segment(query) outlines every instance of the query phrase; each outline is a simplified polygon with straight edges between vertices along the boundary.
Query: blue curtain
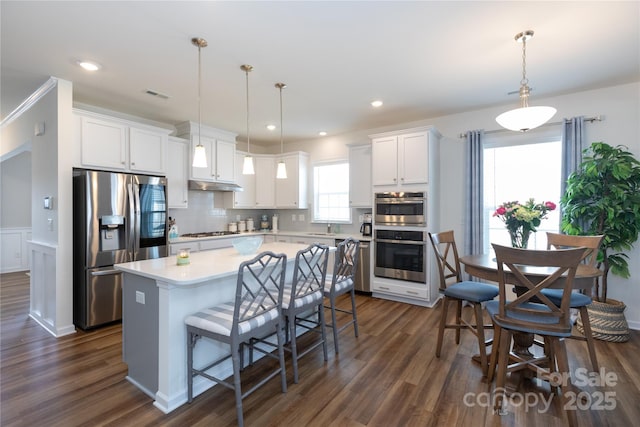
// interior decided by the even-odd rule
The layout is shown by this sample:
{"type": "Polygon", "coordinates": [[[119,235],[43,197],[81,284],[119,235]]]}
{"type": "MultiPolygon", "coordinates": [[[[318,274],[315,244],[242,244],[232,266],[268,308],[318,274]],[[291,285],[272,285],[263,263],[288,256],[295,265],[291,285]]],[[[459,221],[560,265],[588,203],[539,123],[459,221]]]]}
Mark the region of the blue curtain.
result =
{"type": "Polygon", "coordinates": [[[585,147],[584,138],[585,140],[585,129],[584,116],[580,116],[569,119],[564,119],[562,134],[562,158],[561,181],[561,195],[564,195],[566,188],[566,181],[570,174],[577,170],[582,160],[582,152],[585,147]]]}
{"type": "Polygon", "coordinates": [[[475,130],[466,132],[465,157],[465,212],[464,219],[465,223],[464,238],[465,243],[464,254],[478,254],[484,252],[483,225],[484,221],[483,214],[483,148],[484,130],[475,130]]]}

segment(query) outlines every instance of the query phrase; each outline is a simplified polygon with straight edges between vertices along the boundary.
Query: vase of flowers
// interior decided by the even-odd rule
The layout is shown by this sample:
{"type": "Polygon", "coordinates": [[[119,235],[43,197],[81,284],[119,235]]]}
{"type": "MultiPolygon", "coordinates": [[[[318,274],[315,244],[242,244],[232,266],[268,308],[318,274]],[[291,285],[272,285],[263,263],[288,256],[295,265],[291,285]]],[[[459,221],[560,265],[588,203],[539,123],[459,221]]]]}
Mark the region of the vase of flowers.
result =
{"type": "Polygon", "coordinates": [[[493,215],[495,217],[499,217],[505,224],[510,235],[512,247],[519,248],[527,248],[530,235],[532,232],[536,232],[541,220],[546,218],[549,211],[555,210],[556,206],[553,202],[536,203],[532,197],[526,203],[520,203],[517,201],[505,202],[497,208],[493,215]]]}

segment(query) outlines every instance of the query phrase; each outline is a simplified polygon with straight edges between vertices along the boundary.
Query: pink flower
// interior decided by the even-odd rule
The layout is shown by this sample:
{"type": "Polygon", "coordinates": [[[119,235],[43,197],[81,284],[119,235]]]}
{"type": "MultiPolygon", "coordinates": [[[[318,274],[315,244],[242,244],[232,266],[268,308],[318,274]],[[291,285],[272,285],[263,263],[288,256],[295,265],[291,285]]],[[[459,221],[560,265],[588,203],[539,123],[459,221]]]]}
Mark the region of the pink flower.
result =
{"type": "Polygon", "coordinates": [[[550,210],[555,210],[557,205],[552,202],[549,201],[544,203],[546,207],[550,210]]]}
{"type": "Polygon", "coordinates": [[[508,211],[503,206],[499,206],[501,207],[497,208],[493,216],[496,216],[503,215],[508,211]]]}

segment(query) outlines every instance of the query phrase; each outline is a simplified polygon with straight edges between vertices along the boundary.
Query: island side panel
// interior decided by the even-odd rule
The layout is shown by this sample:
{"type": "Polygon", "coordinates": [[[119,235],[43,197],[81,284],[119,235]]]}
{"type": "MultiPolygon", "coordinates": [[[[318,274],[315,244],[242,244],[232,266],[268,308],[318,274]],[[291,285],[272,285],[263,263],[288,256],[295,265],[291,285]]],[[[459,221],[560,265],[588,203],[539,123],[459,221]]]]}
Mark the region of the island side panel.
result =
{"type": "Polygon", "coordinates": [[[123,341],[123,360],[128,366],[128,372],[127,379],[151,397],[154,398],[158,388],[158,342],[159,338],[158,323],[158,303],[159,293],[155,280],[124,272],[123,277],[123,325],[122,329],[123,341]]]}

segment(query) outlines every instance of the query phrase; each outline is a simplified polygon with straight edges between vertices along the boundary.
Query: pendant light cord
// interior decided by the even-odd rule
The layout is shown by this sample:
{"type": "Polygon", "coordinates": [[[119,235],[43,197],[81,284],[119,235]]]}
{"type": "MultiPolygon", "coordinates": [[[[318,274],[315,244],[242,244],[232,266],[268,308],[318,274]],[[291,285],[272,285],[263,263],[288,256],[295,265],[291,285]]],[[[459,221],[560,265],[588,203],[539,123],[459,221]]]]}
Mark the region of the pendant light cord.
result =
{"type": "Polygon", "coordinates": [[[281,154],[285,153],[284,152],[283,143],[283,109],[282,104],[283,106],[282,97],[282,88],[286,88],[286,84],[282,83],[276,83],[275,87],[276,86],[279,90],[280,102],[280,133],[281,139],[281,154]]]}
{"type": "Polygon", "coordinates": [[[250,155],[250,120],[249,113],[250,115],[249,100],[249,73],[252,69],[252,66],[248,65],[243,65],[241,68],[245,71],[246,77],[246,94],[247,126],[246,124],[247,130],[247,151],[250,155]]]}

